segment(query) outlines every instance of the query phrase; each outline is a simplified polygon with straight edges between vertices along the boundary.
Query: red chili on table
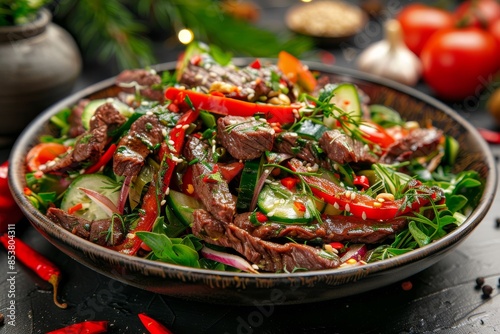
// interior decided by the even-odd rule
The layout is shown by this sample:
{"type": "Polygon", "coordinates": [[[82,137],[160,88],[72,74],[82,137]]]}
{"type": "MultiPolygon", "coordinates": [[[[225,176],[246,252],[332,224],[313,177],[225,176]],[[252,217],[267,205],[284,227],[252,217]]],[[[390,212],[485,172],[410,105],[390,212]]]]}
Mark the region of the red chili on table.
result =
{"type": "Polygon", "coordinates": [[[61,275],[60,271],[54,264],[30,247],[20,239],[3,233],[0,237],[0,241],[9,252],[14,251],[17,259],[36,273],[40,277],[50,283],[53,287],[53,299],[55,304],[59,307],[63,309],[67,307],[67,303],[59,303],[57,299],[57,290],[61,275]]]}
{"type": "Polygon", "coordinates": [[[148,316],[144,313],[139,313],[138,316],[145,327],[151,334],[172,334],[172,332],[163,325],[154,319],[148,316]]]}
{"type": "Polygon", "coordinates": [[[103,333],[107,332],[108,325],[108,321],[85,321],[79,323],[73,324],[69,326],[52,331],[45,333],[48,334],[94,334],[103,333]]]}
{"type": "Polygon", "coordinates": [[[22,212],[15,201],[11,194],[7,179],[8,171],[8,161],[4,161],[0,166],[0,233],[7,231],[8,224],[14,224],[18,222],[23,216],[22,212]]]}

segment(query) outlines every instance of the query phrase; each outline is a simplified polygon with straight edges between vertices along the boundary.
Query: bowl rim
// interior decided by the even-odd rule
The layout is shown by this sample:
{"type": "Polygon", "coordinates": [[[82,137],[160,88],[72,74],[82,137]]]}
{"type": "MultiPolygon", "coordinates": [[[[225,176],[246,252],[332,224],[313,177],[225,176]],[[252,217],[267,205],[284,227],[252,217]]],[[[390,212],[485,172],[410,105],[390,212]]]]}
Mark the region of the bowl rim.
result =
{"type": "MultiPolygon", "coordinates": [[[[308,61],[303,61],[310,69],[348,78],[355,81],[362,81],[383,86],[410,96],[444,112],[473,135],[485,155],[485,160],[489,174],[485,184],[483,195],[478,205],[467,218],[464,223],[442,238],[435,242],[402,255],[392,258],[360,266],[291,273],[264,273],[254,274],[243,272],[229,272],[195,268],[155,261],[123,254],[80,238],[52,222],[34,207],[24,195],[24,156],[33,143],[34,134],[39,135],[43,127],[56,112],[73,104],[80,99],[112,86],[116,77],[112,77],[92,85],[71,95],[48,108],[36,118],[25,128],[16,141],[10,154],[9,183],[14,198],[32,224],[36,224],[52,237],[59,239],[57,234],[65,236],[64,243],[69,243],[87,256],[91,254],[104,258],[114,258],[114,261],[122,261],[137,268],[146,268],[150,271],[165,275],[189,274],[191,281],[206,281],[208,277],[215,278],[224,278],[232,280],[236,277],[244,279],[248,282],[270,281],[290,286],[306,278],[314,277],[320,280],[341,279],[355,276],[357,280],[369,276],[381,274],[387,270],[423,260],[428,257],[439,254],[452,246],[458,245],[481,221],[488,211],[493,201],[497,184],[497,172],[494,157],[488,145],[479,134],[475,127],[450,107],[434,98],[413,88],[373,75],[348,68],[308,61]]],[[[156,71],[173,70],[176,62],[165,62],[150,67],[156,71]]],[[[238,66],[248,63],[255,58],[237,58],[233,61],[238,66]]],[[[50,242],[54,242],[44,235],[50,242]]],[[[272,60],[265,57],[263,60],[272,60]]]]}

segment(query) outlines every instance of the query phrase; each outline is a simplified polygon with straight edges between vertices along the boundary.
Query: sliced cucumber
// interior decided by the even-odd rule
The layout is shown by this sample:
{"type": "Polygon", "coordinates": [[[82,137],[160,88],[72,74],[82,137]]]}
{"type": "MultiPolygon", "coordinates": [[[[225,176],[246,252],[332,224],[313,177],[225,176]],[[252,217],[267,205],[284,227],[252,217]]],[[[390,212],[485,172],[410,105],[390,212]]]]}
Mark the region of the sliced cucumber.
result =
{"type": "MultiPolygon", "coordinates": [[[[362,112],[360,100],[358,92],[356,86],[350,83],[342,83],[333,89],[333,96],[329,102],[336,105],[335,106],[341,109],[345,114],[349,116],[355,121],[359,122],[362,117],[362,112]]],[[[325,125],[330,128],[334,128],[338,117],[341,116],[342,113],[338,111],[334,111],[332,116],[326,117],[323,119],[325,125]]]]}
{"type": "Polygon", "coordinates": [[[238,197],[236,205],[237,209],[243,211],[248,211],[252,200],[256,185],[262,170],[263,158],[257,158],[259,159],[249,160],[245,162],[241,177],[239,186],[238,191],[238,197]]]}
{"type": "Polygon", "coordinates": [[[328,129],[325,125],[321,123],[315,122],[312,120],[308,119],[301,122],[297,123],[297,125],[292,128],[291,131],[295,132],[299,135],[306,138],[311,139],[318,141],[321,137],[328,129]]]}
{"type": "Polygon", "coordinates": [[[73,215],[86,219],[90,221],[108,218],[110,217],[109,213],[96,203],[81,190],[78,188],[86,188],[97,192],[108,198],[113,203],[117,206],[119,198],[120,185],[112,179],[102,174],[91,174],[87,175],[81,175],[74,180],[68,188],[62,200],[61,209],[66,211],[71,208],[80,203],[84,204],[82,209],[74,212],[73,215]]]}
{"type": "Polygon", "coordinates": [[[110,98],[108,99],[99,99],[90,101],[85,107],[81,117],[82,117],[82,123],[83,127],[87,130],[89,129],[90,120],[94,114],[98,107],[106,103],[112,103],[115,108],[123,115],[126,117],[130,117],[133,112],[130,107],[126,104],[114,98],[110,98]]]}
{"type": "Polygon", "coordinates": [[[266,214],[271,221],[286,223],[300,223],[304,224],[312,222],[314,218],[312,210],[316,210],[316,207],[310,197],[306,195],[294,193],[285,187],[279,184],[275,185],[266,184],[259,195],[258,200],[258,206],[261,211],[266,214]]]}
{"type": "Polygon", "coordinates": [[[454,138],[450,136],[445,136],[445,153],[443,159],[443,161],[451,166],[454,165],[459,151],[459,145],[458,141],[454,138]]]}
{"type": "Polygon", "coordinates": [[[170,190],[168,195],[166,199],[168,204],[178,219],[186,226],[190,226],[193,222],[193,212],[195,209],[199,209],[203,207],[200,201],[193,197],[177,191],[170,190]]]}

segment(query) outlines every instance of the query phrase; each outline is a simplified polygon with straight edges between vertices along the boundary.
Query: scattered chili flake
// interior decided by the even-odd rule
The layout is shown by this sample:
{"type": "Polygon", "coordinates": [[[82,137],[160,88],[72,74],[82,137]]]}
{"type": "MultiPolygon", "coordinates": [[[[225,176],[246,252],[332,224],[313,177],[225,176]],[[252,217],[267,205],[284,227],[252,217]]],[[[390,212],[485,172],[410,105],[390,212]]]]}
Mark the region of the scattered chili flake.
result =
{"type": "Polygon", "coordinates": [[[493,288],[489,285],[484,285],[482,288],[483,295],[485,298],[489,298],[493,291],[493,288]]]}
{"type": "Polygon", "coordinates": [[[476,283],[478,287],[484,286],[482,285],[485,283],[485,279],[483,277],[480,277],[476,278],[476,283]]]}
{"type": "Polygon", "coordinates": [[[404,291],[408,291],[412,289],[413,286],[411,281],[406,281],[402,282],[401,286],[404,291]]]}
{"type": "Polygon", "coordinates": [[[79,203],[73,206],[68,209],[68,214],[70,214],[70,215],[82,209],[83,209],[83,204],[81,203],[79,203]]]}

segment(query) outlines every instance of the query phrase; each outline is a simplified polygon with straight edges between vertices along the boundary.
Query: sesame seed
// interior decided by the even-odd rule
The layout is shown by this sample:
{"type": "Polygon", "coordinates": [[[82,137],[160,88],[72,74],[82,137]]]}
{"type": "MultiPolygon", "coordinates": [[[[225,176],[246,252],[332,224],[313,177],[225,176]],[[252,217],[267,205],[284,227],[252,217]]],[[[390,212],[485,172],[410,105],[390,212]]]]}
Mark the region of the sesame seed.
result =
{"type": "Polygon", "coordinates": [[[365,211],[363,211],[362,214],[362,219],[365,220],[367,219],[367,216],[365,211]]]}
{"type": "Polygon", "coordinates": [[[189,128],[190,124],[186,124],[182,126],[182,129],[185,130],[189,128]]]}
{"type": "Polygon", "coordinates": [[[148,111],[147,110],[146,115],[151,116],[153,115],[153,112],[152,111],[148,111]]]}
{"type": "Polygon", "coordinates": [[[170,191],[170,189],[168,186],[165,191],[165,195],[168,196],[170,191]]]}
{"type": "Polygon", "coordinates": [[[350,200],[355,200],[357,196],[358,195],[354,192],[352,192],[350,198],[352,199],[350,200]]]}
{"type": "Polygon", "coordinates": [[[174,127],[177,129],[179,129],[183,126],[179,124],[178,124],[174,127]]]}
{"type": "Polygon", "coordinates": [[[168,143],[168,144],[173,146],[175,143],[173,140],[169,140],[168,143]]]}
{"type": "Polygon", "coordinates": [[[162,133],[163,137],[166,137],[167,135],[167,130],[164,128],[162,128],[162,133]]]}
{"type": "Polygon", "coordinates": [[[350,212],[350,205],[347,203],[345,206],[345,210],[348,212],[350,212]]]}
{"type": "Polygon", "coordinates": [[[334,208],[338,210],[340,207],[338,203],[336,202],[333,204],[334,208]]]}
{"type": "Polygon", "coordinates": [[[162,200],[160,204],[162,205],[160,206],[164,206],[166,204],[166,200],[164,200],[166,199],[162,200]]]}

